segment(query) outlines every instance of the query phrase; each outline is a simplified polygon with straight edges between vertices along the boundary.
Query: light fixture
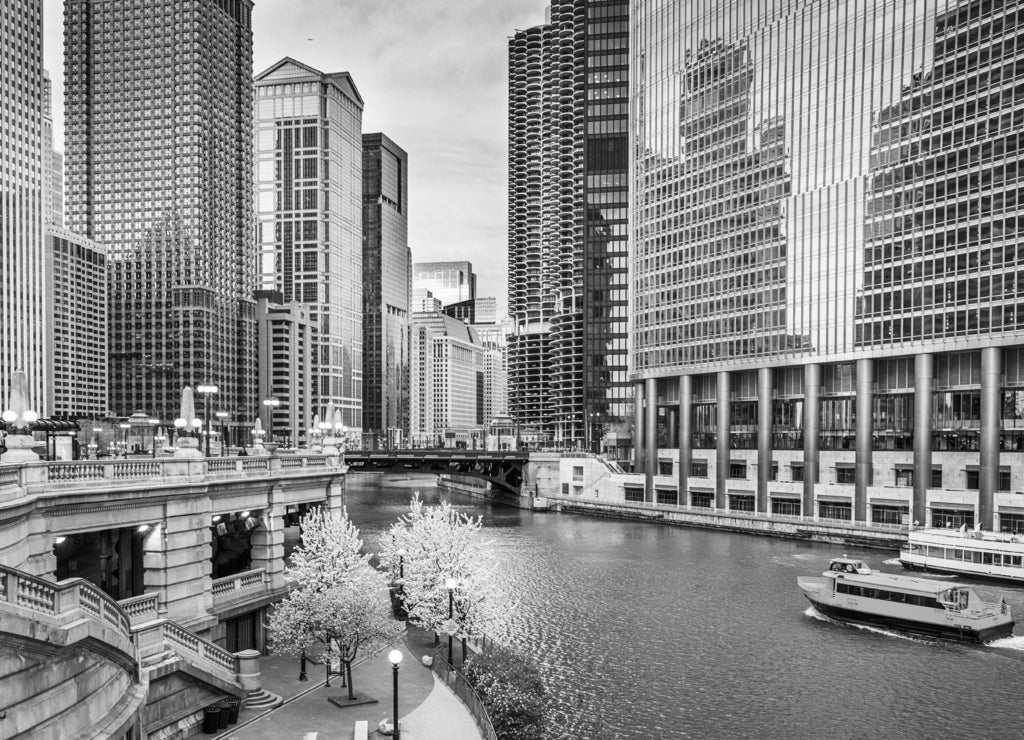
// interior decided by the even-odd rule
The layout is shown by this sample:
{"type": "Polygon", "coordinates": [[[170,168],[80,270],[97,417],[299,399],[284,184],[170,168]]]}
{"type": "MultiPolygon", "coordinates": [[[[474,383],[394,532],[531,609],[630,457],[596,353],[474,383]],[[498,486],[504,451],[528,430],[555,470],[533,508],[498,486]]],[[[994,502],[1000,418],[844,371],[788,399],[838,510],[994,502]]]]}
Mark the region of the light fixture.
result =
{"type": "Polygon", "coordinates": [[[395,650],[390,651],[388,657],[389,661],[394,665],[398,665],[402,661],[403,655],[401,651],[397,649],[393,649],[395,650]]]}
{"type": "Polygon", "coordinates": [[[148,531],[149,527],[149,525],[147,524],[143,524],[138,527],[138,531],[140,532],[144,532],[148,531]]]}
{"type": "Polygon", "coordinates": [[[221,518],[221,516],[219,515],[215,515],[212,519],[213,522],[218,522],[221,518]]]}
{"type": "Polygon", "coordinates": [[[55,538],[55,544],[59,545],[59,544],[63,543],[66,539],[66,537],[64,536],[59,536],[55,538]]]}
{"type": "Polygon", "coordinates": [[[245,511],[241,513],[241,517],[244,518],[249,517],[250,513],[249,511],[245,511]]]}

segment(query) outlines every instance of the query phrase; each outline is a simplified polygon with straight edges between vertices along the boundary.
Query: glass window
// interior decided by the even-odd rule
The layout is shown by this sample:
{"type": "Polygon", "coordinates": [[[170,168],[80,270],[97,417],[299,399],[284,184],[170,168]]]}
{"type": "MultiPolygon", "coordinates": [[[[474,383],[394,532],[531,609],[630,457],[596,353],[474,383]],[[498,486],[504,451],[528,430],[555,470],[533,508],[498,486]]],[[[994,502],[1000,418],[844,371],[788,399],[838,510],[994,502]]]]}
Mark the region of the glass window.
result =
{"type": "Polygon", "coordinates": [[[855,468],[851,467],[844,467],[836,467],[836,483],[840,485],[851,485],[855,484],[855,468]]]}
{"type": "Polygon", "coordinates": [[[729,475],[730,479],[746,479],[747,475],[747,467],[745,462],[730,462],[729,471],[729,475]]]}
{"type": "Polygon", "coordinates": [[[691,463],[690,477],[708,478],[708,464],[706,460],[693,460],[691,463]]]}

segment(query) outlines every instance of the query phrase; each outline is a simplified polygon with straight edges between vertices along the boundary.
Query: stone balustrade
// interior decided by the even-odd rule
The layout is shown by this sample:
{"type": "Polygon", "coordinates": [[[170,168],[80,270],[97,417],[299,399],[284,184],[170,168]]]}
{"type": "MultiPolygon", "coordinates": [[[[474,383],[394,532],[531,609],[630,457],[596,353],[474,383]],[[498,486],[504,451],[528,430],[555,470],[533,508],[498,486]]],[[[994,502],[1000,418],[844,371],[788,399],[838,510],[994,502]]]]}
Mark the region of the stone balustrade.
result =
{"type": "Polygon", "coordinates": [[[121,600],[117,602],[129,617],[132,626],[157,619],[159,614],[159,595],[156,593],[148,593],[142,595],[121,600]]]}
{"type": "Polygon", "coordinates": [[[212,592],[215,602],[221,598],[230,597],[243,592],[249,592],[245,595],[251,595],[252,589],[267,590],[269,583],[266,569],[260,568],[213,580],[212,585],[212,592]]]}

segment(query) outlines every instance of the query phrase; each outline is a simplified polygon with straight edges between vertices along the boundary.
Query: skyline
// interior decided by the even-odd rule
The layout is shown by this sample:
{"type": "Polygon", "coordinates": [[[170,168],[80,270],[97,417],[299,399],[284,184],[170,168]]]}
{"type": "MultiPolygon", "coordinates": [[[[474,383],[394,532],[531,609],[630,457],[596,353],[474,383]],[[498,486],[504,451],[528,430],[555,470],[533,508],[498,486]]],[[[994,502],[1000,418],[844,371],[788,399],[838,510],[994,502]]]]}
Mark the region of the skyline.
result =
{"type": "MultiPolygon", "coordinates": [[[[544,22],[544,4],[535,0],[501,0],[488,4],[488,13],[475,12],[476,4],[465,0],[440,7],[420,3],[402,7],[357,0],[343,9],[336,0],[255,0],[253,14],[254,76],[287,56],[329,73],[349,71],[366,103],[363,121],[364,133],[383,132],[409,152],[410,201],[409,240],[414,262],[471,260],[480,279],[480,295],[496,297],[502,315],[507,310],[507,40],[516,30],[544,22]],[[342,50],[351,42],[351,52],[342,50]]],[[[64,152],[63,1],[44,3],[44,66],[53,78],[55,144],[64,152]]]]}

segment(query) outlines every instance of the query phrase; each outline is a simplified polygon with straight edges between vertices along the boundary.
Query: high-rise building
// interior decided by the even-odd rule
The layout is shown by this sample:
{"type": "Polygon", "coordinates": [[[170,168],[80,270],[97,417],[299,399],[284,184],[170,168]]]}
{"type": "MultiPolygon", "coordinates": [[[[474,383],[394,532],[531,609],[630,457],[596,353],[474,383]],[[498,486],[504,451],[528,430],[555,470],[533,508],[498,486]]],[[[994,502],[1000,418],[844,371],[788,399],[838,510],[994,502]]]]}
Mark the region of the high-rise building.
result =
{"type": "Polygon", "coordinates": [[[742,13],[727,3],[664,3],[640,0],[634,3],[633,153],[632,366],[635,382],[635,465],[646,473],[645,495],[653,499],[652,478],[665,472],[658,449],[678,450],[674,485],[660,478],[657,497],[685,505],[849,521],[966,526],[1023,531],[1024,462],[1015,454],[1024,447],[1024,277],[1020,227],[1024,198],[1019,162],[1024,146],[1024,67],[1013,54],[1024,44],[1024,1],[906,0],[861,4],[798,0],[746,4],[742,13]]]}
{"type": "Polygon", "coordinates": [[[108,383],[108,317],[107,254],[103,246],[63,229],[48,227],[46,233],[46,254],[47,292],[46,311],[48,336],[47,405],[50,415],[56,418],[100,418],[108,415],[107,399],[108,383]]]}
{"type": "Polygon", "coordinates": [[[256,360],[252,180],[252,65],[251,0],[199,0],[189,3],[138,0],[127,7],[119,3],[67,0],[64,7],[65,47],[67,222],[72,230],[107,246],[110,265],[110,411],[122,417],[140,411],[167,420],[178,417],[183,386],[217,385],[216,407],[240,419],[253,420],[256,409],[256,360]]]}
{"type": "MultiPolygon", "coordinates": [[[[363,191],[362,98],[348,72],[327,74],[287,57],[255,77],[257,145],[256,162],[256,199],[259,251],[258,267],[261,290],[279,290],[285,303],[296,302],[308,307],[315,330],[313,355],[314,405],[322,419],[329,403],[340,411],[344,426],[356,434],[363,425],[363,276],[362,267],[363,191]]],[[[280,405],[276,413],[287,419],[289,410],[280,405]]]]}
{"type": "Polygon", "coordinates": [[[54,125],[52,113],[52,84],[48,73],[44,71],[43,109],[43,156],[44,178],[44,223],[46,227],[63,228],[64,222],[63,154],[54,149],[54,125]]]}
{"type": "Polygon", "coordinates": [[[442,308],[443,312],[472,325],[479,324],[494,324],[497,319],[496,297],[479,297],[446,305],[442,308]]]}
{"type": "Polygon", "coordinates": [[[605,434],[628,420],[632,397],[628,375],[627,330],[628,95],[629,4],[621,0],[555,0],[546,24],[519,32],[509,41],[509,312],[515,327],[509,342],[510,413],[517,421],[550,432],[558,444],[596,446],[605,434]]]}
{"type": "Polygon", "coordinates": [[[0,137],[0,295],[0,391],[6,399],[13,371],[24,370],[28,377],[35,410],[42,416],[46,412],[44,386],[46,339],[45,313],[43,208],[44,204],[44,78],[42,66],[42,0],[5,0],[0,11],[0,105],[4,127],[0,137]]]}
{"type": "Polygon", "coordinates": [[[430,291],[444,306],[475,298],[477,278],[469,261],[449,261],[444,262],[414,263],[413,268],[413,291],[430,291]]]}
{"type": "MultiPolygon", "coordinates": [[[[268,441],[275,441],[294,448],[311,443],[314,416],[318,414],[314,402],[314,340],[316,325],[312,322],[310,306],[294,301],[284,303],[280,291],[259,291],[255,293],[257,322],[260,411],[261,425],[268,441]]],[[[248,444],[244,438],[238,442],[248,444]]],[[[320,421],[327,421],[321,414],[320,421]]]]}
{"type": "Polygon", "coordinates": [[[376,441],[386,440],[389,449],[409,436],[410,353],[412,269],[411,252],[408,245],[408,155],[383,133],[363,134],[363,290],[364,304],[363,327],[363,433],[372,435],[376,441]]]}

